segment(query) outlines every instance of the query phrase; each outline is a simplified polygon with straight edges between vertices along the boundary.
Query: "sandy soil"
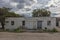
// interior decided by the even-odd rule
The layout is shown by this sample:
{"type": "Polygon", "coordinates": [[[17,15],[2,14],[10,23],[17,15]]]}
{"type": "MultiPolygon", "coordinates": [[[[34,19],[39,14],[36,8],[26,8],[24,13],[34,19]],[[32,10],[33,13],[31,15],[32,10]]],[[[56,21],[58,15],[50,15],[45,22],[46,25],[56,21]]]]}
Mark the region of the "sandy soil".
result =
{"type": "Polygon", "coordinates": [[[4,32],[0,32],[0,40],[60,40],[60,33],[14,33],[4,32]]]}

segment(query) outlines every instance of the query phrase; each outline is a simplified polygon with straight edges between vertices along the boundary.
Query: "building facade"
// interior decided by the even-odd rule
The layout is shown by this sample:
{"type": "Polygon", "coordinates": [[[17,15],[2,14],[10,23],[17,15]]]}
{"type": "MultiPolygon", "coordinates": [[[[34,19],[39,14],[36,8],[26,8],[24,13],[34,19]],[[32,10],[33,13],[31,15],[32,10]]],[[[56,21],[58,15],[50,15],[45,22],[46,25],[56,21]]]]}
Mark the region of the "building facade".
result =
{"type": "Polygon", "coordinates": [[[8,17],[10,18],[6,18],[5,22],[6,20],[5,25],[5,29],[14,29],[22,27],[28,29],[43,29],[47,28],[48,29],[52,29],[56,27],[56,18],[52,17],[38,17],[26,18],[20,17],[22,18],[18,17],[20,18],[16,17],[8,17]]]}

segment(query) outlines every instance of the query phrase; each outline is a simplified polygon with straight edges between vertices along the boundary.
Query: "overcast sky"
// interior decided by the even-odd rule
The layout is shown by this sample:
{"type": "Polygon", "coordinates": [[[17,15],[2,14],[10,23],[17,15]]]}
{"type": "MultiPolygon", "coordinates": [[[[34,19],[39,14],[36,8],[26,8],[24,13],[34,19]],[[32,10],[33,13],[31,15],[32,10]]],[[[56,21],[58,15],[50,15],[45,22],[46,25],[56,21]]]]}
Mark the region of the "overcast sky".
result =
{"type": "Polygon", "coordinates": [[[59,14],[60,12],[60,8],[59,10],[60,6],[60,0],[0,0],[0,7],[7,7],[12,8],[12,11],[17,12],[15,13],[22,14],[31,15],[32,10],[39,8],[47,8],[53,13],[55,13],[51,15],[56,16],[54,15],[59,16],[60,16],[59,14]]]}

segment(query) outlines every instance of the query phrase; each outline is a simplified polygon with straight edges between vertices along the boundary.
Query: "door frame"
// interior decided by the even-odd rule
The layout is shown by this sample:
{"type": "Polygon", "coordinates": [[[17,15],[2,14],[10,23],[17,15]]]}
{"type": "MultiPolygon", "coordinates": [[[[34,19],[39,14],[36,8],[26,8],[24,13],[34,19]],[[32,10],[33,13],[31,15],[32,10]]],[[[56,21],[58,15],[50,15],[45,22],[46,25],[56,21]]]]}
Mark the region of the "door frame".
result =
{"type": "Polygon", "coordinates": [[[42,22],[44,21],[39,21],[41,20],[37,21],[37,29],[42,29],[42,22]],[[40,27],[40,25],[41,25],[41,26],[40,27]]]}

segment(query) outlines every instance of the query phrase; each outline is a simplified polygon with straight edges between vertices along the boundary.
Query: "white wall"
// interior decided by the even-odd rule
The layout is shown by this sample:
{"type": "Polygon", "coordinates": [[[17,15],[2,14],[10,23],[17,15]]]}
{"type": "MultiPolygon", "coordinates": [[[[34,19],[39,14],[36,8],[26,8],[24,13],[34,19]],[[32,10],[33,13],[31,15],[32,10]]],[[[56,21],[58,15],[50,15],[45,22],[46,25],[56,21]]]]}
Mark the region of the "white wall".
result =
{"type": "Polygon", "coordinates": [[[10,22],[8,23],[6,23],[5,26],[6,29],[15,29],[21,26],[22,26],[22,21],[26,19],[23,18],[8,18],[5,20],[10,22]],[[11,21],[14,21],[14,25],[11,25],[11,21]]]}
{"type": "Polygon", "coordinates": [[[43,21],[42,23],[42,27],[44,30],[46,26],[48,29],[52,29],[56,27],[56,18],[52,17],[36,17],[32,19],[35,20],[36,20],[36,23],[37,25],[37,21],[43,21]],[[51,25],[49,26],[47,25],[47,21],[51,21],[51,25]]]}
{"type": "Polygon", "coordinates": [[[58,25],[59,25],[60,28],[60,20],[58,25]]]}
{"type": "Polygon", "coordinates": [[[42,26],[43,30],[46,26],[48,29],[51,29],[55,27],[56,27],[56,18],[52,17],[38,17],[26,18],[16,18],[12,17],[14,18],[8,18],[5,20],[10,22],[8,23],[6,23],[5,26],[6,29],[15,29],[21,26],[22,26],[22,21],[26,20],[25,21],[25,27],[29,29],[37,29],[37,21],[43,21],[42,26]],[[47,21],[51,21],[51,25],[49,26],[47,25],[47,21]],[[14,25],[11,25],[11,21],[14,21],[14,25]]]}
{"type": "Polygon", "coordinates": [[[37,28],[36,25],[36,21],[31,19],[27,19],[29,20],[26,20],[26,25],[24,26],[28,29],[36,29],[37,28]]]}

